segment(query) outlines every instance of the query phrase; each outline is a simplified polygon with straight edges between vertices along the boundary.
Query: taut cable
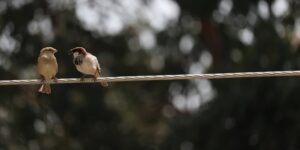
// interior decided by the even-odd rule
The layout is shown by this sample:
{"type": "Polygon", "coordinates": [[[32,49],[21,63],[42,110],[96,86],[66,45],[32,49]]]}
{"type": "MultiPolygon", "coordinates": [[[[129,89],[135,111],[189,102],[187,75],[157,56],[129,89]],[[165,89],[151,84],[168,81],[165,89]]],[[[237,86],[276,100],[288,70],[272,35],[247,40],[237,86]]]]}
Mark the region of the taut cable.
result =
{"type": "MultiPolygon", "coordinates": [[[[265,72],[248,72],[226,73],[222,73],[194,74],[190,74],[168,75],[158,75],[136,76],[129,76],[107,77],[101,77],[96,80],[96,82],[106,81],[109,82],[124,82],[143,81],[147,81],[168,80],[182,80],[203,79],[213,79],[244,78],[265,77],[279,77],[296,76],[300,76],[300,71],[267,71],[265,72]]],[[[0,80],[0,86],[9,85],[31,85],[42,84],[41,80],[35,79],[32,79],[28,80],[0,80]]],[[[95,81],[91,78],[87,78],[82,81],[78,78],[60,78],[62,79],[57,79],[57,81],[56,82],[52,80],[46,83],[55,84],[62,84],[83,83],[94,83],[95,81]]]]}

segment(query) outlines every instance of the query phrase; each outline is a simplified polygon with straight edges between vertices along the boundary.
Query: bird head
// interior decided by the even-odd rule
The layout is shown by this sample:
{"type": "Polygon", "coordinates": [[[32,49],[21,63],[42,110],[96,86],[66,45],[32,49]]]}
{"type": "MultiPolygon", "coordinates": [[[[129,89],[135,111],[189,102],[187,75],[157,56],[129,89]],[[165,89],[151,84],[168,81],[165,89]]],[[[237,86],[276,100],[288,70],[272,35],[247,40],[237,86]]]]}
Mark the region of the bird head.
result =
{"type": "Polygon", "coordinates": [[[81,47],[76,47],[74,48],[69,51],[69,55],[73,54],[74,56],[77,55],[81,54],[82,55],[86,55],[87,52],[85,48],[81,47]]]}
{"type": "Polygon", "coordinates": [[[57,50],[55,48],[51,47],[44,47],[46,48],[42,48],[40,52],[41,53],[48,52],[53,53],[53,54],[57,52],[57,50]]]}

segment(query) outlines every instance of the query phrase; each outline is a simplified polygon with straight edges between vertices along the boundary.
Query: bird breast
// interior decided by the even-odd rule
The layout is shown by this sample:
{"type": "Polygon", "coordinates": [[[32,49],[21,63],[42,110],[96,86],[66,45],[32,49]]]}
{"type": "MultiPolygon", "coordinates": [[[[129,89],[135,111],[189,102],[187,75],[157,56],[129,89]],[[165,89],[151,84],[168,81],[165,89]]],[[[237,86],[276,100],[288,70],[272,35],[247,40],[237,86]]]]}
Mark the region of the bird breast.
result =
{"type": "Polygon", "coordinates": [[[84,74],[91,75],[95,75],[95,74],[97,70],[97,64],[95,64],[94,60],[90,57],[84,56],[86,57],[81,58],[81,60],[76,60],[76,57],[74,61],[74,62],[77,70],[82,73],[84,74]],[[78,62],[82,62],[77,64],[79,65],[76,65],[76,61],[78,62]]]}
{"type": "Polygon", "coordinates": [[[56,75],[58,67],[55,56],[53,55],[41,55],[38,59],[38,70],[39,74],[43,75],[46,79],[50,79],[56,75]]]}

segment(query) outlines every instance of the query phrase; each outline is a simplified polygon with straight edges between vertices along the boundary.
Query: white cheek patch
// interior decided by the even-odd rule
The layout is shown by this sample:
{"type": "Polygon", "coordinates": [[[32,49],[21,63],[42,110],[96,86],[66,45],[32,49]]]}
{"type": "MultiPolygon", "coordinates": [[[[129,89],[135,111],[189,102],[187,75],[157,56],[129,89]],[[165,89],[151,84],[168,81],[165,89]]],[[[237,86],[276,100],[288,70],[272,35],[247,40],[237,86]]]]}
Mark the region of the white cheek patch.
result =
{"type": "Polygon", "coordinates": [[[74,52],[73,55],[75,57],[76,57],[80,54],[78,52],[74,52]]]}

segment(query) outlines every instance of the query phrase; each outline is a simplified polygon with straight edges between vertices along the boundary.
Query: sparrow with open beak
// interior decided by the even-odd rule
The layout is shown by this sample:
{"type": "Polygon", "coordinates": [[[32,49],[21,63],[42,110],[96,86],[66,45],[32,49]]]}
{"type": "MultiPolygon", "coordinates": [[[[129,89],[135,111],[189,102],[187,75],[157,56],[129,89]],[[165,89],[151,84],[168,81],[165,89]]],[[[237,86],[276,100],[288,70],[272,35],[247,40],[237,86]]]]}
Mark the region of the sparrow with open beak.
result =
{"type": "MultiPolygon", "coordinates": [[[[100,78],[101,73],[101,69],[98,61],[96,57],[90,53],[86,51],[86,49],[82,47],[76,47],[70,50],[70,54],[73,54],[73,63],[76,67],[77,70],[83,74],[83,75],[81,78],[82,81],[86,75],[93,75],[95,82],[99,76],[100,78]]],[[[101,84],[102,86],[107,87],[108,85],[108,83],[104,81],[102,81],[101,84]]]]}
{"type": "MultiPolygon", "coordinates": [[[[53,78],[55,82],[56,81],[56,77],[55,77],[58,71],[58,66],[56,58],[54,54],[58,51],[57,50],[51,47],[46,47],[42,49],[41,48],[40,54],[38,58],[37,70],[41,77],[42,81],[42,82],[49,81],[53,78]]],[[[51,93],[51,89],[50,84],[44,83],[44,85],[43,83],[39,89],[39,92],[47,94],[49,94],[51,93]]]]}

